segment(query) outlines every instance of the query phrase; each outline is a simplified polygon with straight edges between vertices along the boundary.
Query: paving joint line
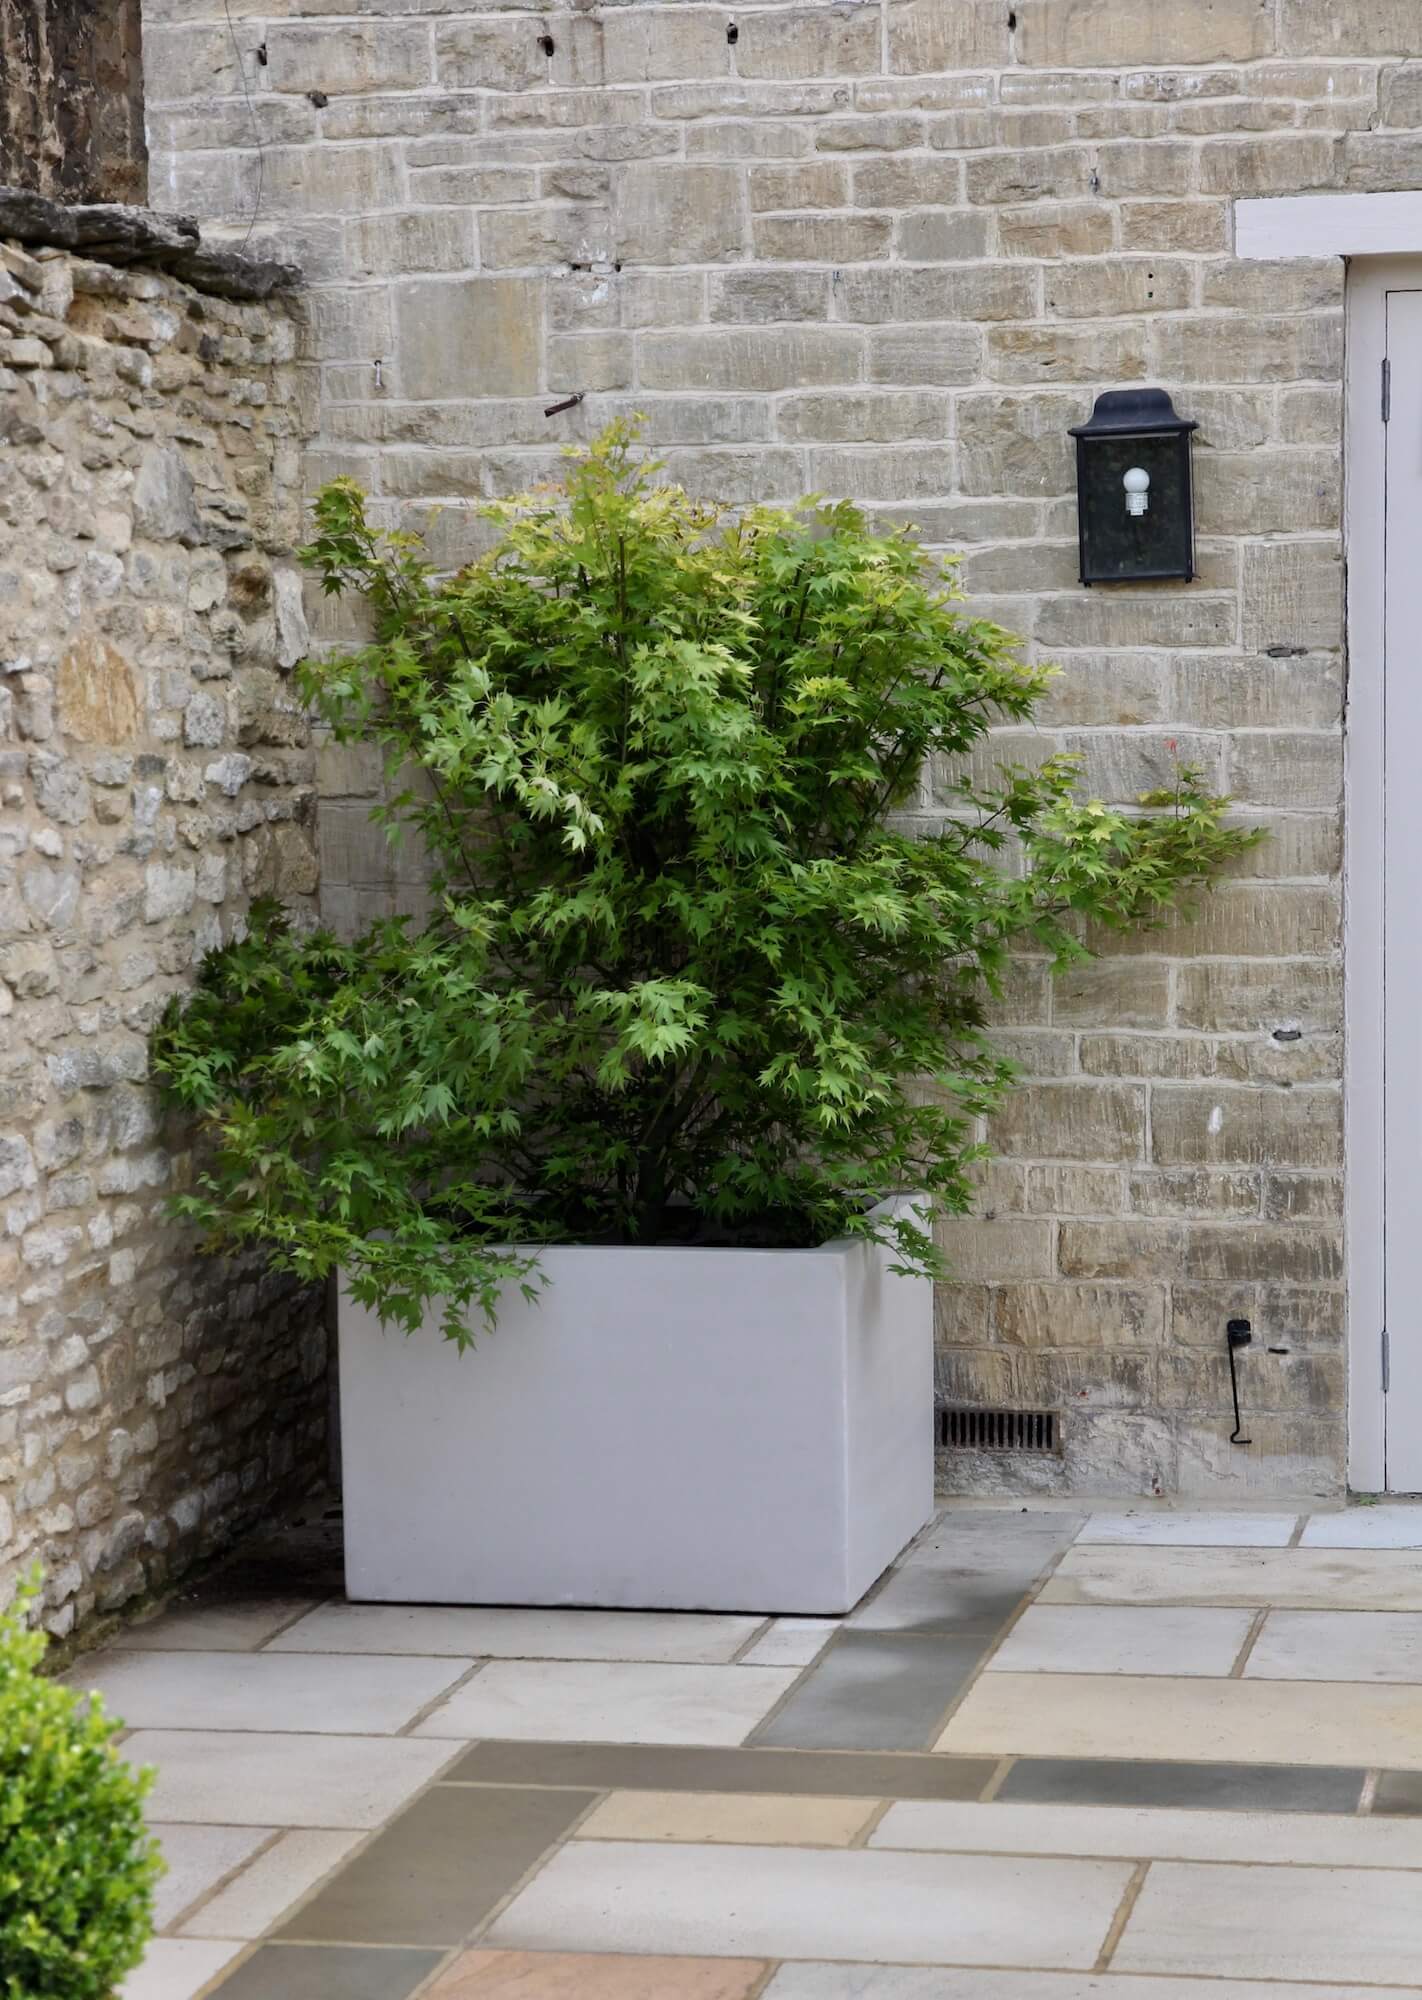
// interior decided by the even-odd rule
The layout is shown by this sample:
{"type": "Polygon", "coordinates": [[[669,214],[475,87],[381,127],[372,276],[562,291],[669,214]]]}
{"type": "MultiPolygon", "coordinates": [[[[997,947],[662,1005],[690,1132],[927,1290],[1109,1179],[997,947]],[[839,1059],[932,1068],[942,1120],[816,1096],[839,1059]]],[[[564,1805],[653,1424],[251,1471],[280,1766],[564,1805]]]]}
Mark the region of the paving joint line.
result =
{"type": "Polygon", "coordinates": [[[1148,1860],[1135,1862],[1094,1964],[1093,1971],[1103,1973],[1107,1972],[1144,1887],[1152,1862],[1148,1860]]]}
{"type": "Polygon", "coordinates": [[[1254,1612],[1243,1642],[1226,1678],[1233,1680],[1243,1680],[1246,1666],[1272,1608],[1266,1605],[1254,1612]]]}
{"type": "MultiPolygon", "coordinates": [[[[422,1705],[396,1733],[397,1738],[412,1738],[416,1729],[433,1715],[456,1694],[469,1685],[490,1662],[486,1657],[474,1660],[468,1669],[438,1694],[422,1705]]],[[[428,1738],[419,1738],[418,1740],[439,1740],[428,1738]]]]}

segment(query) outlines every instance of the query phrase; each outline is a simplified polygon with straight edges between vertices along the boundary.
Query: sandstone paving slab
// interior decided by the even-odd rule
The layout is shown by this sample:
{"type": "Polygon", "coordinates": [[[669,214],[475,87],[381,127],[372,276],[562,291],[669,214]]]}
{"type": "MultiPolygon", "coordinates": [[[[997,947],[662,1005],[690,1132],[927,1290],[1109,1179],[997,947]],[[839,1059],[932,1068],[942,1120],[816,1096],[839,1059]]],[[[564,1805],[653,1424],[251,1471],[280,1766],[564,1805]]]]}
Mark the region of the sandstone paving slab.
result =
{"type": "Polygon", "coordinates": [[[346,1945],[312,1947],[266,1943],[235,1969],[218,1987],[222,2000],[407,2000],[440,1963],[441,1952],[407,1948],[383,1949],[346,1945]]]}
{"type": "Polygon", "coordinates": [[[749,1845],[848,1846],[878,1809],[878,1801],[861,1797],[835,1798],[736,1793],[626,1792],[613,1793],[582,1822],[575,1833],[577,1838],[723,1843],[749,1845]]]}
{"type": "Polygon", "coordinates": [[[1245,1678],[1342,1682],[1388,1682],[1422,1684],[1422,1613],[1324,1611],[1308,1612],[1274,1610],[1268,1615],[1245,1665],[1245,1678]]]}
{"type": "Polygon", "coordinates": [[[1039,1803],[1249,1812],[1355,1815],[1367,1775],[1366,1769],[1292,1765],[1066,1757],[1032,1757],[1014,1761],[996,1789],[996,1799],[1039,1803]]]}
{"type": "Polygon", "coordinates": [[[363,1837],[362,1833],[317,1829],[293,1829],[287,1831],[178,1927],[182,1936],[252,1940],[261,1937],[285,1915],[289,1908],[346,1859],[363,1837]]]}
{"type": "Polygon", "coordinates": [[[1253,1763],[1422,1769],[1422,1697],[1413,1688],[1384,1685],[1352,1685],[1344,1691],[1332,1684],[1194,1679],[1116,1675],[1082,1675],[984,1674],[971,1689],[938,1741],[938,1749],[962,1753],[1087,1758],[1210,1760],[1253,1763]]]}
{"type": "Polygon", "coordinates": [[[122,1754],[134,1766],[156,1765],[157,1775],[147,1808],[152,1820],[256,1826],[370,1829],[382,1824],[449,1763],[453,1745],[411,1738],[144,1729],[134,1732],[123,1741],[122,1754]]]}
{"type": "Polygon", "coordinates": [[[1276,1549],[1114,1548],[1077,1545],[1068,1550],[1039,1594],[1043,1602],[1150,1604],[1188,1603],[1307,1609],[1422,1610],[1422,1563],[1403,1550],[1339,1551],[1310,1548],[1276,1549]]]}
{"type": "Polygon", "coordinates": [[[1091,1515],[1077,1537],[1077,1546],[1094,1544],[1152,1546],[1247,1547],[1287,1546],[1298,1524],[1298,1513],[1273,1513],[1155,1510],[1144,1509],[1091,1515]]]}
{"type": "Polygon", "coordinates": [[[421,1737],[508,1738],[554,1741],[739,1745],[795,1680],[795,1669],[617,1662],[495,1661],[427,1717],[415,1732],[421,1737]]]}
{"type": "Polygon", "coordinates": [[[1124,1972],[1152,1972],[1213,1978],[1415,1984],[1422,1964],[1422,1898],[1416,1873],[1381,1870],[1207,1867],[1164,1861],[1151,1867],[1114,1956],[1113,1966],[1124,1972]]]}
{"type": "Polygon", "coordinates": [[[191,1905],[249,1860],[274,1836],[271,1827],[193,1826],[150,1823],[150,1830],[159,1842],[167,1870],[156,1886],[154,1900],[154,1928],[161,1933],[175,1925],[191,1905]]]}
{"type": "Polygon", "coordinates": [[[768,1967],[761,1961],[610,1954],[529,1953],[479,1949],[463,1955],[433,1984],[427,2000],[745,2000],[759,1989],[768,1967]]]}
{"type": "Polygon", "coordinates": [[[1248,1635],[1254,1615],[1250,1610],[1218,1607],[1133,1607],[1036,1604],[1028,1608],[987,1663],[989,1671],[1108,1673],[1219,1677],[1228,1675],[1248,1635]]]}
{"type": "Polygon", "coordinates": [[[131,1973],[119,1990],[119,2000],[194,2000],[243,1948],[240,1944],[190,1940],[156,1939],[150,1943],[141,1966],[131,1973]]]}
{"type": "MultiPolygon", "coordinates": [[[[759,1618],[703,1614],[545,1609],[332,1604],[318,1608],[273,1640],[271,1651],[346,1654],[370,1653],[714,1664],[729,1662],[765,1622],[759,1618]]],[[[802,1664],[794,1661],[765,1661],[769,1664],[802,1664]]]]}
{"type": "Polygon", "coordinates": [[[1194,1810],[994,1802],[986,1804],[966,1802],[900,1802],[889,1807],[870,1838],[869,1846],[945,1851],[1052,1854],[1134,1859],[1172,1859],[1250,1863],[1260,1861],[1285,1865],[1422,1869],[1422,1824],[1337,1813],[1194,1810]]]}
{"type": "Polygon", "coordinates": [[[841,1626],[842,1620],[787,1617],[777,1619],[763,1636],[741,1656],[741,1664],[754,1665],[803,1667],[812,1663],[841,1626]]]}
{"type": "Polygon", "coordinates": [[[1337,1512],[1314,1515],[1307,1521],[1300,1544],[1308,1548],[1404,1549],[1422,1549],[1422,1503],[1396,1503],[1365,1507],[1351,1507],[1337,1512]]]}
{"type": "Polygon", "coordinates": [[[125,1651],[250,1651],[262,1646],[294,1620],[314,1607],[315,1600],[308,1598],[277,1597],[248,1601],[178,1604],[149,1621],[124,1628],[121,1647],[125,1651]]]}
{"type": "Polygon", "coordinates": [[[984,1643],[981,1639],[846,1630],[824,1655],[786,1703],[755,1736],[756,1744],[803,1749],[919,1750],[928,1748],[946,1710],[980,1665],[984,1643]]]}
{"type": "Polygon", "coordinates": [[[762,1748],[486,1741],[474,1745],[451,1765],[442,1782],[480,1784],[535,1784],[606,1790],[772,1793],[816,1797],[978,1798],[996,1774],[997,1760],[949,1757],[933,1754],[822,1753],[762,1748]]]}
{"type": "Polygon", "coordinates": [[[950,1507],[929,1526],[900,1558],[899,1568],[937,1567],[967,1571],[1024,1570],[1041,1571],[1076,1537],[1088,1517],[1081,1513],[1022,1511],[1018,1509],[956,1509],[950,1507]]]}
{"type": "Polygon", "coordinates": [[[1132,1872],[1121,1862],[748,1847],[701,1847],[589,1841],[567,1844],[496,1918],[486,1941],[505,1947],[767,1958],[822,1958],[903,1963],[1089,1967],[1094,1963],[1132,1872]]]}
{"type": "Polygon", "coordinates": [[[375,1656],[327,1657],[240,1653],[134,1653],[112,1650],[82,1661],[66,1678],[70,1685],[100,1692],[111,1709],[133,1728],[249,1730],[347,1734],[395,1734],[471,1669],[473,1660],[375,1656]]]}
{"type": "Polygon", "coordinates": [[[278,1937],[309,1942],[452,1947],[462,1942],[592,1804],[596,1794],[548,1789],[434,1787],[411,1805],[286,1921],[278,1937]]]}
{"type": "MultiPolygon", "coordinates": [[[[1376,1987],[1223,1980],[1202,1987],[1199,1980],[1071,1973],[931,1970],[899,1966],[876,1967],[801,1963],[782,1966],[765,1989],[764,2000],[1380,2000],[1376,1987]]],[[[1422,1985],[1388,1989],[1399,2000],[1422,1996],[1422,1985]]]]}

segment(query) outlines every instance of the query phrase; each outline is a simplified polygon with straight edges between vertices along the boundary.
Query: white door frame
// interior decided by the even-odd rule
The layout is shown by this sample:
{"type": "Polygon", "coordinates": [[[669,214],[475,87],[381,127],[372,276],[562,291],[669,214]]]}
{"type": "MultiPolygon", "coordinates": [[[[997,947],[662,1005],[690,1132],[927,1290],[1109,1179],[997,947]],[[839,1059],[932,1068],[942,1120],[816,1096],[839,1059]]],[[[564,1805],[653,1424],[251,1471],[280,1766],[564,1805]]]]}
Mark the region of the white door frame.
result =
{"type": "Polygon", "coordinates": [[[1422,284],[1422,260],[1389,256],[1352,262],[1348,271],[1345,382],[1345,543],[1347,570],[1347,647],[1344,852],[1345,1140],[1348,1348],[1348,1482],[1354,1490],[1381,1491],[1385,1484],[1385,1404],[1383,1363],[1385,1220],[1384,1127],[1384,868],[1386,855],[1384,793],[1385,436],[1381,410],[1387,290],[1403,281],[1422,284]]]}
{"type": "Polygon", "coordinates": [[[1387,1477],[1383,1343],[1385,1289],[1384,1142],[1384,808],[1385,438],[1381,415],[1382,365],[1386,351],[1386,291],[1422,288],[1422,191],[1240,199],[1234,206],[1235,252],[1242,259],[1347,258],[1344,436],[1345,550],[1347,581],[1344,849],[1345,1213],[1348,1334],[1348,1484],[1356,1491],[1382,1491],[1387,1477]]]}

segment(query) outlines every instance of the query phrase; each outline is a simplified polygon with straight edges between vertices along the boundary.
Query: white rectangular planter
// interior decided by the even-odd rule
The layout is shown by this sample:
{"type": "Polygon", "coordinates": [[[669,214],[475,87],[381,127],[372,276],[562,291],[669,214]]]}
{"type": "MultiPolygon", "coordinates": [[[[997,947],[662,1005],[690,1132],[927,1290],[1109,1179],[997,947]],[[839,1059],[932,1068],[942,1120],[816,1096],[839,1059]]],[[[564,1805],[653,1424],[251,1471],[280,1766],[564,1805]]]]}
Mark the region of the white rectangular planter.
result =
{"type": "Polygon", "coordinates": [[[497,1328],[462,1357],[431,1320],[409,1339],[342,1293],[339,1310],[340,1394],[348,1594],[355,1600],[660,1608],[814,1614],[847,1612],[930,1517],[933,1501],[931,1280],[891,1273],[892,1252],[848,1239],[807,1251],[556,1246],[540,1253],[547,1282],[536,1304],[506,1294],[497,1328]]]}

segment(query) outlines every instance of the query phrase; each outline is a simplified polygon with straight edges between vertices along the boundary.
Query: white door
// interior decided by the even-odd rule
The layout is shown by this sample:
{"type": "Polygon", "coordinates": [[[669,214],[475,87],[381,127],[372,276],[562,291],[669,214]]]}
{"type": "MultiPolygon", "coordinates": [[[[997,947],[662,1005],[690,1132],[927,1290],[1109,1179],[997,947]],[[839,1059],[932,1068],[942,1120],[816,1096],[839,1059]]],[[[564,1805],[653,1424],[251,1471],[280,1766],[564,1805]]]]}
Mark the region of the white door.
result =
{"type": "Polygon", "coordinates": [[[1384,359],[1378,398],[1385,518],[1383,577],[1383,1066],[1383,1442],[1386,1489],[1393,1492],[1422,1493],[1422,288],[1387,284],[1383,296],[1384,359]]]}

